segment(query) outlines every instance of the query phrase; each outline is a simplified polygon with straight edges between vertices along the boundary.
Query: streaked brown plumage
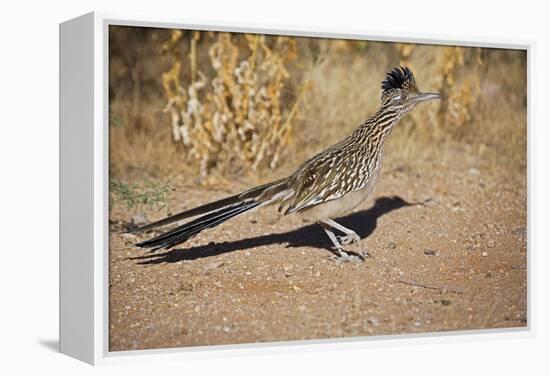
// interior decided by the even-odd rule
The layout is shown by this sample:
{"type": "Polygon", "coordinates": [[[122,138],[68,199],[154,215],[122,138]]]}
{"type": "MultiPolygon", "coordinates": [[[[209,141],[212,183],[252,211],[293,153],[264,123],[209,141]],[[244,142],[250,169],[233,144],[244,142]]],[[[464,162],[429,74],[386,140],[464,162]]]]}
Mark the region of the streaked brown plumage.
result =
{"type": "Polygon", "coordinates": [[[138,246],[154,250],[173,247],[193,237],[203,230],[220,224],[235,216],[254,208],[277,203],[279,211],[285,215],[299,213],[308,220],[320,224],[334,244],[337,255],[343,258],[350,258],[341,246],[359,241],[359,236],[352,230],[346,228],[335,222],[334,218],[347,214],[369,196],[381,171],[383,146],[385,139],[401,118],[419,102],[440,98],[438,94],[430,93],[421,93],[418,89],[412,72],[406,66],[390,71],[382,83],[382,102],[380,108],[349,136],[306,161],[290,176],[246,191],[240,194],[185,211],[135,230],[135,232],[149,230],[188,218],[200,216],[196,219],[179,226],[170,231],[138,244],[138,246]],[[344,233],[343,237],[335,237],[334,229],[344,233]]]}

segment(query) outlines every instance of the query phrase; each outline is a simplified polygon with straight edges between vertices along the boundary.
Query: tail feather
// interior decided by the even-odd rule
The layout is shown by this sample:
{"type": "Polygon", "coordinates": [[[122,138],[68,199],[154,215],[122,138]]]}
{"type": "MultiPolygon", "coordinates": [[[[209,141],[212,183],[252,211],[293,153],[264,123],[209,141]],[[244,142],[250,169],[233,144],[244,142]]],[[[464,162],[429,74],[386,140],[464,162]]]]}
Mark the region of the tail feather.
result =
{"type": "Polygon", "coordinates": [[[137,244],[136,246],[145,248],[149,248],[153,251],[164,248],[170,248],[191,239],[203,230],[214,227],[240,214],[260,205],[260,203],[254,202],[244,202],[239,204],[227,207],[203,216],[177,227],[174,229],[149,240],[137,244]]]}
{"type": "Polygon", "coordinates": [[[132,233],[138,233],[143,232],[171,224],[184,219],[193,217],[207,213],[229,205],[234,204],[240,202],[239,195],[236,195],[231,197],[226,198],[197,207],[193,208],[189,210],[178,213],[155,222],[148,224],[144,226],[130,231],[132,233]]]}
{"type": "Polygon", "coordinates": [[[283,187],[285,179],[281,179],[276,181],[253,188],[236,195],[219,200],[181,212],[146,225],[142,227],[131,230],[130,233],[140,233],[174,223],[189,218],[209,213],[231,205],[242,203],[243,201],[257,198],[271,192],[275,189],[277,190],[281,187],[283,187]]]}
{"type": "Polygon", "coordinates": [[[201,216],[177,227],[158,236],[136,244],[136,246],[150,249],[154,251],[165,248],[168,249],[186,241],[195,236],[203,230],[214,227],[240,214],[259,206],[270,202],[277,199],[276,194],[284,191],[287,187],[285,178],[277,181],[250,189],[240,194],[223,199],[194,208],[171,216],[135,230],[132,232],[140,232],[153,229],[179,221],[188,218],[201,216]]]}

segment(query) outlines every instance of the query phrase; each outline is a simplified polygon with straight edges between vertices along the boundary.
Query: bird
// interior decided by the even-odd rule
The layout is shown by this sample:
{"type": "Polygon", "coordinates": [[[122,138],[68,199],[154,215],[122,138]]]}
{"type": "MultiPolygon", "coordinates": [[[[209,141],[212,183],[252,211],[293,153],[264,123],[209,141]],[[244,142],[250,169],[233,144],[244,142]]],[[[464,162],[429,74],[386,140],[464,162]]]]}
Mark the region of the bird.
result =
{"type": "Polygon", "coordinates": [[[381,102],[379,108],[348,136],[305,161],[289,176],[252,188],[240,193],[175,214],[160,220],[133,230],[134,233],[147,231],[182,221],[186,219],[195,218],[153,238],[137,243],[136,246],[147,249],[152,252],[162,249],[170,249],[185,242],[205,230],[221,224],[234,217],[257,208],[277,204],[277,210],[284,215],[300,214],[304,220],[320,225],[334,246],[333,251],[337,259],[348,260],[355,258],[364,259],[365,253],[354,253],[345,250],[344,246],[359,243],[360,237],[356,232],[341,225],[334,220],[349,213],[367,198],[372,191],[380,175],[382,164],[384,142],[402,117],[420,103],[441,98],[438,93],[421,92],[418,88],[413,73],[408,67],[401,66],[393,69],[385,75],[381,85],[381,102]],[[339,231],[342,235],[338,236],[334,233],[339,231]]]}

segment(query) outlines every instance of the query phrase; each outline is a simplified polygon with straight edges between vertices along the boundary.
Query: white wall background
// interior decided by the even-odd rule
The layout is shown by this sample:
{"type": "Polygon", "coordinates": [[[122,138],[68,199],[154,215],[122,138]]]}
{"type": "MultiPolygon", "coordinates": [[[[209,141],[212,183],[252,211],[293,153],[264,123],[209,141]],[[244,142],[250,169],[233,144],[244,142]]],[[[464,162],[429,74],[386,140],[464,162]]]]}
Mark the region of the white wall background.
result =
{"type": "Polygon", "coordinates": [[[550,31],[547,8],[542,1],[488,2],[464,0],[449,2],[440,1],[398,0],[372,2],[343,0],[329,2],[288,0],[254,1],[235,0],[217,1],[120,0],[38,1],[2,1],[0,44],[0,161],[1,165],[0,198],[0,339],[1,355],[0,370],[2,375],[35,375],[43,373],[77,376],[100,375],[166,376],[170,374],[212,376],[241,375],[307,375],[338,376],[356,374],[375,376],[380,375],[464,376],[473,375],[543,375],[549,372],[549,272],[547,211],[550,191],[547,166],[550,124],[548,115],[550,79],[550,31]],[[535,143],[531,146],[535,169],[531,188],[533,211],[530,224],[532,236],[531,250],[536,252],[536,310],[538,334],[535,338],[473,342],[403,346],[356,350],[217,359],[93,368],[54,352],[58,329],[58,23],[91,10],[99,10],[133,14],[193,18],[210,21],[225,20],[261,23],[357,28],[373,31],[431,33],[437,36],[453,38],[460,37],[515,38],[536,40],[533,94],[535,143]]]}

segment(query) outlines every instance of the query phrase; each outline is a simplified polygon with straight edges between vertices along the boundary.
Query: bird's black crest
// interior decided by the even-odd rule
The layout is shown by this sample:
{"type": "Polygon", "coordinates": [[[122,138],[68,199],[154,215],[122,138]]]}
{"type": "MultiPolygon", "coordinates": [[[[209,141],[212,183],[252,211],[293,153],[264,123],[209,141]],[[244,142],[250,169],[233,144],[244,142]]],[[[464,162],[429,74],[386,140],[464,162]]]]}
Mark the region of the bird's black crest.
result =
{"type": "Polygon", "coordinates": [[[397,67],[399,68],[394,68],[391,72],[387,73],[386,77],[384,81],[382,81],[382,90],[400,89],[404,89],[409,88],[414,86],[414,78],[413,74],[409,68],[405,67],[397,67]]]}

